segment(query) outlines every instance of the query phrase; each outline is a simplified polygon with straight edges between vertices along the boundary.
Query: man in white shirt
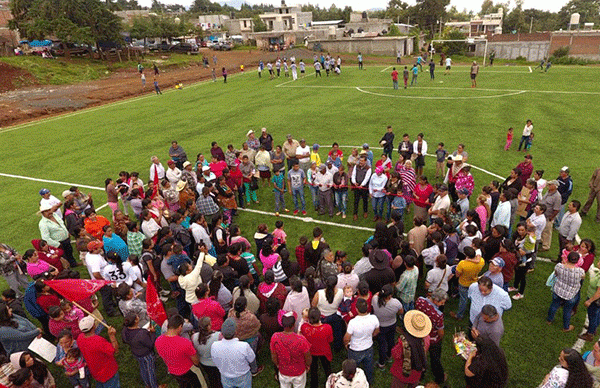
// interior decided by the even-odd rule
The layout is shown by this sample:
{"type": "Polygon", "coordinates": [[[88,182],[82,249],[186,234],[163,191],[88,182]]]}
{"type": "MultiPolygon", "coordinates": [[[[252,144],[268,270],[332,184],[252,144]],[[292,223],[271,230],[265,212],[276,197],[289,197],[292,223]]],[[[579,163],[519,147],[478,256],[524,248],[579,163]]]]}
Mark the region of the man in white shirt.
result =
{"type": "Polygon", "coordinates": [[[347,327],[347,331],[344,337],[344,343],[348,350],[348,358],[356,361],[357,365],[362,367],[369,383],[372,383],[373,377],[374,362],[373,345],[373,338],[379,334],[379,321],[377,317],[368,313],[368,306],[366,300],[358,298],[356,304],[358,315],[350,321],[347,327]]]}
{"type": "Polygon", "coordinates": [[[435,200],[434,204],[428,211],[431,218],[440,218],[442,210],[448,211],[450,206],[451,202],[450,198],[448,194],[448,189],[447,185],[443,184],[438,187],[438,194],[435,200]]]}
{"type": "MultiPolygon", "coordinates": [[[[256,358],[255,354],[248,343],[235,338],[236,322],[232,318],[228,318],[223,324],[221,328],[221,332],[223,339],[219,341],[215,341],[211,347],[211,357],[215,365],[219,370],[224,385],[232,387],[248,388],[252,388],[252,376],[250,364],[254,362],[256,358]]],[[[261,371],[264,367],[260,366],[257,371],[261,371]]]]}
{"type": "Polygon", "coordinates": [[[165,169],[156,156],[152,156],[151,160],[152,162],[149,172],[150,182],[154,182],[156,174],[158,177],[158,181],[160,181],[165,178],[165,169]]]}
{"type": "Polygon", "coordinates": [[[56,216],[62,219],[63,218],[61,209],[62,203],[59,199],[54,196],[50,194],[50,190],[45,188],[44,188],[39,191],[39,193],[41,196],[40,205],[49,205],[52,209],[56,216]]]}
{"type": "Polygon", "coordinates": [[[299,163],[300,169],[307,173],[307,171],[310,167],[311,162],[310,157],[310,147],[307,146],[305,139],[300,139],[300,145],[296,149],[296,157],[299,163]]]}
{"type": "Polygon", "coordinates": [[[503,225],[508,229],[510,225],[511,211],[511,207],[509,199],[507,197],[508,193],[505,192],[500,194],[499,198],[499,202],[496,210],[493,215],[493,218],[491,223],[491,227],[498,225],[503,225]]]}
{"type": "Polygon", "coordinates": [[[364,218],[368,218],[368,186],[371,175],[371,168],[368,164],[366,155],[361,155],[358,163],[352,170],[351,182],[353,187],[354,195],[354,220],[357,220],[358,216],[358,206],[361,198],[363,201],[363,206],[364,218]]]}
{"type": "Polygon", "coordinates": [[[567,213],[563,216],[558,230],[559,238],[559,260],[563,250],[569,242],[574,242],[582,222],[581,216],[578,212],[582,204],[577,200],[572,200],[568,205],[568,209],[567,213]]]}
{"type": "Polygon", "coordinates": [[[334,213],[333,194],[333,176],[328,172],[325,164],[321,164],[319,168],[319,173],[315,174],[313,182],[319,189],[319,205],[320,207],[319,214],[325,214],[327,211],[332,218],[334,213]]]}
{"type": "MultiPolygon", "coordinates": [[[[87,247],[88,251],[85,258],[85,263],[91,279],[104,280],[102,273],[104,268],[108,264],[101,254],[102,253],[103,243],[97,240],[95,240],[88,243],[87,247]]],[[[116,303],[113,296],[113,292],[110,286],[106,285],[99,290],[102,298],[104,308],[108,315],[112,317],[119,315],[116,303]]]]}
{"type": "Polygon", "coordinates": [[[369,196],[371,197],[374,214],[374,222],[377,222],[378,220],[383,218],[383,213],[384,203],[386,199],[386,193],[385,189],[388,180],[386,175],[383,172],[383,167],[382,166],[375,168],[375,174],[372,174],[369,184],[369,196]]]}
{"type": "Polygon", "coordinates": [[[168,169],[166,172],[166,177],[173,186],[176,186],[179,181],[180,181],[182,174],[181,170],[177,169],[175,161],[170,160],[166,163],[168,164],[168,169]]]}

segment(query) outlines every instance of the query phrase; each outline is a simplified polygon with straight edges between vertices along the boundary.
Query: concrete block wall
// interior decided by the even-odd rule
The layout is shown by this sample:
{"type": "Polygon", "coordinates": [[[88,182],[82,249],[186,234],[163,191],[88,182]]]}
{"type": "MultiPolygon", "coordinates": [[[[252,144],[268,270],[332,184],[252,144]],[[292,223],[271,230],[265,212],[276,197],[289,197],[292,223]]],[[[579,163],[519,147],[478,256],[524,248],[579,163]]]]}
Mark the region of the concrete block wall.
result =
{"type": "MultiPolygon", "coordinates": [[[[496,58],[503,59],[515,59],[520,56],[524,57],[529,61],[538,61],[547,56],[550,45],[550,41],[513,41],[511,42],[488,42],[488,48],[487,53],[496,52],[496,58]]],[[[481,43],[482,44],[477,44],[475,54],[477,56],[484,56],[485,44],[481,43]]]]}
{"type": "Polygon", "coordinates": [[[360,52],[364,54],[371,54],[395,56],[398,50],[405,53],[405,46],[407,54],[408,55],[412,54],[414,40],[411,36],[410,38],[390,39],[385,38],[383,39],[351,39],[329,40],[318,40],[310,41],[309,47],[311,50],[315,43],[319,43],[324,51],[335,52],[340,52],[355,53],[360,52]]]}

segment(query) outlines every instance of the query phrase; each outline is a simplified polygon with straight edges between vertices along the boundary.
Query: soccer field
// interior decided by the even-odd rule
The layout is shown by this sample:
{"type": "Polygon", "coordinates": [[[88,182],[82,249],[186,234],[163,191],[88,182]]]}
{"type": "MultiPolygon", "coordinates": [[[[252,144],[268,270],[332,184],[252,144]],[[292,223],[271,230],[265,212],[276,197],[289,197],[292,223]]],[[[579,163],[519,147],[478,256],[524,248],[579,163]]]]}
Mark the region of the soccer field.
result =
{"type": "MultiPolygon", "coordinates": [[[[230,143],[239,149],[248,130],[266,127],[279,145],[290,132],[296,139],[305,138],[308,144],[319,143],[323,160],[334,140],[343,146],[377,145],[388,124],[393,126],[397,144],[403,133],[409,133],[412,141],[422,131],[432,153],[440,140],[451,153],[459,143],[465,143],[473,169],[477,193],[497,175],[504,177],[523,159],[524,153],[515,152],[526,119],[533,120],[535,137],[531,151],[535,168],[546,170],[545,179],[554,179],[563,165],[569,166],[574,180],[573,198],[585,202],[589,177],[597,166],[597,111],[600,95],[596,88],[600,67],[552,67],[548,73],[532,72],[528,66],[498,66],[482,68],[478,77],[478,88],[471,89],[468,66],[454,66],[447,76],[439,66],[432,81],[427,71],[419,73],[417,86],[392,90],[391,66],[370,66],[366,61],[364,70],[342,65],[342,75],[316,78],[312,66],[296,81],[283,77],[270,81],[265,70],[259,79],[255,70],[230,76],[227,82],[205,82],[184,86],[183,90],[168,90],[159,96],[155,94],[10,127],[0,128],[0,139],[4,145],[0,180],[3,200],[0,204],[0,242],[10,244],[22,252],[31,247],[30,240],[39,236],[37,214],[40,188],[47,187],[57,196],[72,184],[90,186],[82,190],[93,195],[97,207],[107,202],[102,183],[108,177],[117,178],[119,170],[139,171],[142,179],[147,183],[151,155],[158,155],[165,166],[171,140],[177,140],[193,161],[197,153],[208,154],[211,141],[217,141],[223,148],[230,143]],[[512,150],[503,151],[507,128],[515,128],[512,150]],[[51,180],[56,183],[22,179],[14,176],[51,180]]],[[[560,332],[559,316],[551,327],[544,323],[552,295],[544,283],[553,266],[541,262],[528,278],[527,295],[503,316],[506,332],[501,344],[509,361],[510,387],[535,387],[556,362],[560,349],[572,346],[583,324],[585,311],[583,304],[572,321],[577,330],[566,334],[560,332]]],[[[360,247],[371,234],[372,220],[319,216],[308,206],[310,195],[306,190],[308,217],[283,217],[290,247],[295,247],[301,235],[311,236],[313,226],[321,226],[326,239],[333,249],[345,250],[354,262],[360,257],[360,247]]],[[[272,231],[275,222],[272,190],[261,188],[259,195],[260,205],[251,205],[250,209],[261,213],[241,212],[236,221],[250,241],[258,223],[265,222],[272,231]]],[[[454,356],[451,338],[454,331],[466,327],[467,319],[457,322],[448,317],[442,359],[452,387],[463,387],[464,362],[454,356]]],[[[123,386],[140,387],[136,362],[124,347],[119,357],[123,386]]],[[[276,386],[268,352],[262,351],[260,358],[269,367],[255,380],[255,385],[276,386]]],[[[580,237],[597,238],[597,225],[593,221],[594,207],[580,229],[580,237]]],[[[389,370],[376,371],[375,387],[388,386],[390,379],[389,370]]],[[[434,184],[435,159],[426,158],[425,173],[434,184]]],[[[69,386],[61,372],[54,370],[60,386],[69,386]]],[[[556,237],[548,257],[555,257],[558,244],[556,237]]],[[[334,357],[334,370],[339,370],[342,354],[334,357]]],[[[457,300],[448,302],[446,313],[456,308],[457,300]]],[[[291,197],[286,195],[287,208],[293,208],[291,197]]],[[[408,231],[412,223],[408,214],[405,224],[408,231]]],[[[352,197],[350,193],[348,211],[352,212],[352,197]]],[[[119,329],[118,321],[110,320],[119,329]]],[[[381,153],[374,149],[376,159],[381,153]]]]}

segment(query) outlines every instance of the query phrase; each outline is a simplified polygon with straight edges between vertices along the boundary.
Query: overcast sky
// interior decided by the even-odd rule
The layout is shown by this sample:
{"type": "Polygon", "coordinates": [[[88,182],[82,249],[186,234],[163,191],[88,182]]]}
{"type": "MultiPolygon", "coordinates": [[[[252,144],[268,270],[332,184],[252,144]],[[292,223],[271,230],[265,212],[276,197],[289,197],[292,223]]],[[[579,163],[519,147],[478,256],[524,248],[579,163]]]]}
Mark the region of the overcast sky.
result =
{"type": "MultiPolygon", "coordinates": [[[[288,0],[285,2],[289,5],[310,3],[322,7],[328,7],[334,4],[338,7],[342,8],[347,5],[351,6],[353,10],[360,11],[375,8],[381,8],[385,9],[389,0],[372,0],[368,1],[360,0],[339,0],[335,1],[329,0],[288,0]]],[[[562,6],[566,4],[567,0],[524,0],[524,9],[531,8],[553,11],[559,11],[562,6]]],[[[481,7],[482,0],[451,0],[451,5],[455,6],[460,10],[466,9],[478,12],[481,7]]],[[[179,3],[185,6],[191,5],[194,0],[163,0],[165,4],[175,3],[179,3]]],[[[280,5],[280,0],[245,0],[249,3],[272,3],[276,5],[280,5]]],[[[151,6],[151,0],[137,0],[142,5],[147,6],[151,6]]],[[[411,5],[415,4],[415,0],[405,0],[411,5]]],[[[514,0],[510,0],[511,9],[514,5],[514,0]]],[[[503,1],[493,1],[496,2],[505,2],[503,1]]],[[[239,0],[234,2],[238,4],[239,0]]]]}

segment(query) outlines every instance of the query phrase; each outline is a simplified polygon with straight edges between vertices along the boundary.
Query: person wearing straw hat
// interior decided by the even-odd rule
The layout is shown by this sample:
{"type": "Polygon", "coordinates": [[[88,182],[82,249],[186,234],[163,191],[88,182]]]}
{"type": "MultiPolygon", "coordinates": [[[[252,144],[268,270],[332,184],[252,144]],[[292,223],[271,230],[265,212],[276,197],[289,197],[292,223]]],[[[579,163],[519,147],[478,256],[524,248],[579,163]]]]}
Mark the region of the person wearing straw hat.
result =
{"type": "Polygon", "coordinates": [[[78,347],[87,363],[91,375],[96,381],[96,388],[116,388],[120,387],[118,367],[115,356],[119,349],[119,345],[116,336],[116,329],[112,326],[108,328],[108,335],[110,342],[95,333],[97,323],[95,319],[91,314],[79,320],[79,328],[82,332],[76,339],[78,347]]]}
{"type": "Polygon", "coordinates": [[[399,336],[397,344],[392,350],[393,363],[390,372],[392,376],[391,388],[403,388],[414,387],[419,382],[426,367],[427,362],[426,351],[428,350],[430,342],[429,333],[431,332],[432,324],[428,316],[422,312],[417,310],[409,310],[404,317],[404,328],[403,333],[399,336]]]}

